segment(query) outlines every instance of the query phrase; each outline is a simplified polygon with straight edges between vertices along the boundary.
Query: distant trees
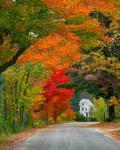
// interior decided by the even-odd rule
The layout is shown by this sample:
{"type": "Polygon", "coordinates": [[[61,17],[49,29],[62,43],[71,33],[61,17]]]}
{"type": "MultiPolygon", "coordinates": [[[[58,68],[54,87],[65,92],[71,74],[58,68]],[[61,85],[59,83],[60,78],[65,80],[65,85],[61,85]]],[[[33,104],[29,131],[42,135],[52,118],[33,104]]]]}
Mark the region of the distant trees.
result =
{"type": "MultiPolygon", "coordinates": [[[[104,38],[100,41],[100,45],[96,47],[88,49],[84,49],[82,50],[83,54],[82,54],[79,62],[73,65],[74,70],[72,74],[76,89],[76,92],[79,92],[80,90],[87,89],[87,91],[97,96],[103,96],[106,100],[108,104],[109,108],[109,119],[114,121],[115,117],[115,103],[111,104],[110,105],[110,100],[113,96],[117,98],[115,99],[120,99],[120,62],[119,53],[120,39],[119,35],[120,29],[119,31],[120,26],[119,22],[117,20],[108,25],[110,26],[104,34],[104,38]]],[[[92,40],[92,35],[91,38],[92,40]]]]}
{"type": "Polygon", "coordinates": [[[94,98],[93,102],[94,106],[94,109],[92,113],[94,114],[92,114],[96,119],[96,120],[104,122],[107,121],[108,115],[107,108],[107,104],[106,104],[104,99],[102,97],[96,98],[98,99],[94,98]]]}
{"type": "Polygon", "coordinates": [[[120,42],[119,31],[120,33],[119,9],[120,3],[114,0],[107,2],[105,0],[97,1],[90,1],[92,0],[84,1],[70,1],[72,0],[64,1],[57,1],[55,0],[51,2],[50,0],[45,0],[49,7],[54,8],[59,8],[58,13],[65,19],[64,22],[69,29],[71,31],[77,35],[80,39],[80,53],[81,53],[79,61],[73,65],[73,69],[70,73],[72,79],[71,83],[66,85],[67,88],[75,87],[75,95],[82,90],[86,90],[96,96],[103,96],[106,101],[108,105],[109,113],[109,120],[114,120],[115,116],[115,109],[116,103],[111,103],[112,96],[116,98],[119,102],[120,96],[120,61],[119,54],[120,42]]]}

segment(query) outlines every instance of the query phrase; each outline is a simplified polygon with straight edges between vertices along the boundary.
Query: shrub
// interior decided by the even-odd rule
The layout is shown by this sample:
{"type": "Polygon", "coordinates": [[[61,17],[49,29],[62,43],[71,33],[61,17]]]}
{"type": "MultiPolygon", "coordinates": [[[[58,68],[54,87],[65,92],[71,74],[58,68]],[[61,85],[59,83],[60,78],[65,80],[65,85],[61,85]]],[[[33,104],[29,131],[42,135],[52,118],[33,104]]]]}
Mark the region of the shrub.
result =
{"type": "Polygon", "coordinates": [[[38,120],[40,121],[35,121],[33,124],[34,128],[39,128],[46,127],[46,122],[42,120],[38,120]]]}
{"type": "Polygon", "coordinates": [[[88,118],[78,113],[76,113],[76,117],[75,121],[82,122],[87,122],[88,120],[88,118]]]}

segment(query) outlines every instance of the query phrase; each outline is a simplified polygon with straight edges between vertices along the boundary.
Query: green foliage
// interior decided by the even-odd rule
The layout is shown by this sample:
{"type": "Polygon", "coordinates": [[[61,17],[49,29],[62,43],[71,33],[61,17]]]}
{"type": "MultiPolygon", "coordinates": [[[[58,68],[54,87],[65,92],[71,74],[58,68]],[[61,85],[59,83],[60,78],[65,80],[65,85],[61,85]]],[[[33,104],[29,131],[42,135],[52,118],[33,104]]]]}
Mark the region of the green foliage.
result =
{"type": "Polygon", "coordinates": [[[107,106],[103,98],[101,97],[98,99],[94,99],[93,101],[94,107],[93,116],[99,121],[106,121],[107,117],[108,117],[107,110],[107,106]]]}
{"type": "Polygon", "coordinates": [[[79,108],[80,110],[79,105],[80,97],[80,93],[75,93],[71,101],[72,108],[75,112],[79,112],[79,108]]]}
{"type": "Polygon", "coordinates": [[[82,122],[93,122],[97,121],[96,117],[94,116],[86,117],[82,115],[78,112],[77,114],[76,112],[76,117],[75,121],[82,122]]]}
{"type": "Polygon", "coordinates": [[[120,134],[120,130],[116,130],[118,131],[116,132],[120,134]]]}
{"type": "Polygon", "coordinates": [[[79,31],[75,31],[75,34],[80,37],[82,45],[81,44],[83,50],[84,49],[90,49],[91,47],[95,47],[98,43],[97,44],[97,40],[99,40],[99,38],[96,32],[90,31],[92,32],[85,32],[78,30],[79,31]]]}
{"type": "Polygon", "coordinates": [[[17,64],[11,67],[5,71],[2,75],[4,78],[4,89],[2,93],[2,97],[0,105],[0,115],[1,113],[0,122],[0,127],[1,133],[4,132],[17,132],[21,131],[25,128],[31,126],[32,126],[33,121],[32,118],[32,114],[31,107],[37,95],[41,94],[42,90],[41,85],[39,86],[34,86],[37,84],[41,84],[42,80],[49,77],[49,72],[47,71],[42,63],[25,63],[23,64],[17,64]]]}
{"type": "Polygon", "coordinates": [[[76,113],[76,119],[75,120],[79,122],[87,122],[88,120],[88,118],[84,116],[79,113],[76,113]]]}
{"type": "Polygon", "coordinates": [[[118,105],[117,104],[115,108],[116,118],[118,120],[120,120],[120,104],[119,104],[118,105]]]}
{"type": "Polygon", "coordinates": [[[42,0],[28,0],[21,0],[16,0],[15,2],[9,1],[1,1],[0,16],[0,54],[1,52],[0,59],[0,65],[4,64],[8,59],[13,57],[16,53],[18,50],[23,51],[24,51],[32,44],[39,39],[43,37],[48,35],[51,30],[51,29],[55,28],[55,23],[51,20],[53,19],[52,14],[45,4],[44,4],[42,0]]]}
{"type": "Polygon", "coordinates": [[[82,23],[88,19],[88,17],[86,16],[81,17],[83,16],[78,16],[76,17],[68,18],[65,23],[68,25],[78,25],[82,23]]]}
{"type": "MultiPolygon", "coordinates": [[[[79,62],[72,66],[77,73],[73,76],[72,77],[74,83],[73,87],[75,87],[76,91],[74,92],[78,92],[84,89],[85,91],[85,89],[90,93],[96,96],[100,96],[105,98],[106,102],[107,100],[109,101],[111,96],[116,96],[119,100],[120,94],[120,59],[119,54],[120,40],[120,24],[118,20],[113,20],[109,25],[109,27],[104,35],[104,39],[100,40],[99,36],[94,32],[82,32],[82,33],[86,33],[82,35],[81,31],[76,31],[76,34],[83,40],[82,42],[83,48],[79,62]],[[96,40],[99,44],[99,46],[97,45],[96,47],[96,40]],[[94,43],[89,42],[90,39],[94,43]],[[85,48],[84,45],[84,40],[85,42],[85,48]]],[[[112,107],[108,106],[109,110],[109,114],[110,120],[114,120],[115,118],[114,103],[112,107]]]]}
{"type": "Polygon", "coordinates": [[[33,125],[35,129],[36,128],[39,128],[46,127],[46,125],[47,125],[45,121],[41,120],[37,121],[35,121],[33,125]]]}
{"type": "Polygon", "coordinates": [[[12,130],[9,124],[9,122],[10,121],[6,120],[4,116],[0,115],[0,134],[8,134],[12,132],[12,130]]]}
{"type": "Polygon", "coordinates": [[[9,139],[8,135],[6,135],[2,134],[4,135],[0,135],[0,145],[4,144],[8,142],[8,137],[9,139]]]}
{"type": "Polygon", "coordinates": [[[58,120],[60,120],[60,124],[62,121],[63,123],[66,122],[73,121],[74,119],[70,117],[66,116],[68,115],[64,113],[60,115],[58,120]]]}

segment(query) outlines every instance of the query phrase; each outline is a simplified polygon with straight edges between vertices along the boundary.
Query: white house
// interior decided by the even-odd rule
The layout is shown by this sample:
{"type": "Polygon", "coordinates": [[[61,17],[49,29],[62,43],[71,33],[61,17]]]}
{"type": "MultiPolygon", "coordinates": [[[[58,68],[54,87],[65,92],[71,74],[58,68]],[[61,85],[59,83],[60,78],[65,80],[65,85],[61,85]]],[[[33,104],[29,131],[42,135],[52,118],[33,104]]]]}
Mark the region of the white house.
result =
{"type": "Polygon", "coordinates": [[[93,109],[93,105],[92,102],[88,99],[81,99],[79,103],[80,109],[79,113],[85,116],[85,117],[89,117],[90,115],[90,111],[92,107],[93,109]]]}

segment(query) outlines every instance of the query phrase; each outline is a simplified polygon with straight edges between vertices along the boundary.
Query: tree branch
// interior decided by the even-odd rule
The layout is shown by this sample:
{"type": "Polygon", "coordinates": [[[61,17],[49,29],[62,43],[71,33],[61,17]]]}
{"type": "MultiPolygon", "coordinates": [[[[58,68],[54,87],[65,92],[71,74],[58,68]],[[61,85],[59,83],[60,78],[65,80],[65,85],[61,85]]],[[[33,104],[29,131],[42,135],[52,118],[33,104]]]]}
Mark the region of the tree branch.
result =
{"type": "Polygon", "coordinates": [[[13,59],[11,59],[3,64],[3,65],[0,66],[0,74],[3,72],[9,67],[15,64],[20,56],[25,52],[26,48],[22,48],[24,49],[20,49],[12,58],[13,59]]]}

